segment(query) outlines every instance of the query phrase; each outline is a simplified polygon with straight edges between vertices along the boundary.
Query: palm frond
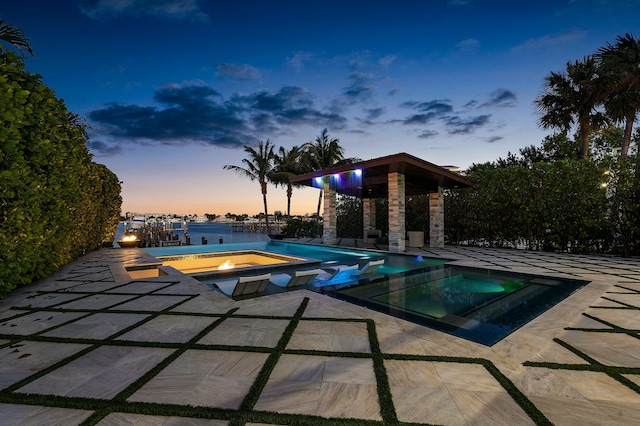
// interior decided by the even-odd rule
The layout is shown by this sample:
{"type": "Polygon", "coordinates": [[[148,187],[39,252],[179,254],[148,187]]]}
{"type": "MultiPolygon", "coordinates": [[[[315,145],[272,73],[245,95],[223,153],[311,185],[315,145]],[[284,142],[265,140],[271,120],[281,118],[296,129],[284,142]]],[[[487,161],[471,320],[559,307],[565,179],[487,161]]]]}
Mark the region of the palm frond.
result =
{"type": "Polygon", "coordinates": [[[21,29],[1,19],[0,20],[0,41],[5,41],[17,48],[21,53],[28,52],[32,57],[34,54],[28,39],[24,34],[21,29]]]}

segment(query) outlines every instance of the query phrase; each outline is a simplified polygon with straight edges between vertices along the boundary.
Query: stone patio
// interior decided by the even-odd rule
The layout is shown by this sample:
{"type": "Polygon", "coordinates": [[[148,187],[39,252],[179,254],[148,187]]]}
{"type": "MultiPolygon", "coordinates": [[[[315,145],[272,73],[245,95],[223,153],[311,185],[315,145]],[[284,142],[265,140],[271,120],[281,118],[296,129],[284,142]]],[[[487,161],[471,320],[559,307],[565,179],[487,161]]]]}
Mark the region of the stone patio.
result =
{"type": "MultiPolygon", "coordinates": [[[[19,288],[0,303],[0,423],[8,425],[140,424],[147,425],[238,425],[277,424],[332,425],[392,424],[503,425],[552,424],[563,425],[640,424],[640,260],[506,250],[448,247],[441,249],[409,249],[412,254],[453,259],[455,264],[591,280],[590,284],[490,348],[306,290],[296,290],[237,302],[180,273],[131,281],[117,272],[123,263],[138,262],[146,256],[140,249],[103,249],[87,255],[40,282],[19,288]]],[[[343,240],[343,246],[358,245],[357,241],[343,240]]]]}

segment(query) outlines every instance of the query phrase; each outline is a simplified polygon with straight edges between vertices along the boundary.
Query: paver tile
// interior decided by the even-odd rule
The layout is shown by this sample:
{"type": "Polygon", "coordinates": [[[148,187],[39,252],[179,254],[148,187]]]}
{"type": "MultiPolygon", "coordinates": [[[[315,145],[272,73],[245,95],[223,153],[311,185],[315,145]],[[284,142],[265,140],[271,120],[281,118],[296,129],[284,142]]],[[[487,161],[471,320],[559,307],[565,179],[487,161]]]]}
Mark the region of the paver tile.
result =
{"type": "Polygon", "coordinates": [[[116,313],[97,313],[85,317],[71,323],[67,324],[43,334],[43,336],[94,339],[105,339],[138,322],[148,317],[149,315],[128,313],[124,314],[116,313]]]}
{"type": "Polygon", "coordinates": [[[4,404],[0,403],[1,422],[5,425],[68,425],[79,425],[91,415],[93,411],[51,407],[45,407],[33,405],[9,404],[4,404]]]}
{"type": "Polygon", "coordinates": [[[138,401],[160,403],[181,404],[236,409],[240,406],[266,359],[269,355],[260,353],[247,353],[220,351],[188,350],[163,370],[129,398],[130,401],[138,401]]]}
{"type": "Polygon", "coordinates": [[[173,349],[152,348],[103,346],[88,353],[18,389],[18,392],[52,395],[87,397],[92,398],[112,398],[172,353],[173,349]]]}
{"type": "Polygon", "coordinates": [[[179,315],[159,315],[159,316],[118,337],[117,340],[126,340],[148,342],[183,343],[188,341],[216,320],[216,318],[199,316],[179,315]]]}
{"type": "Polygon", "coordinates": [[[111,413],[98,423],[99,426],[119,426],[123,425],[156,426],[226,426],[229,422],[222,420],[215,420],[195,418],[158,416],[124,413],[111,413]]]}
{"type": "Polygon", "coordinates": [[[138,298],[111,308],[113,310],[127,310],[147,312],[157,312],[168,308],[188,299],[188,296],[155,295],[151,295],[138,298]]]}
{"type": "Polygon", "coordinates": [[[95,294],[60,305],[58,308],[63,309],[77,309],[98,310],[119,304],[138,296],[132,295],[125,295],[95,294]]]}
{"type": "Polygon", "coordinates": [[[35,334],[83,316],[87,314],[80,312],[51,312],[41,311],[10,319],[0,322],[0,334],[19,335],[28,335],[35,334]]]}
{"type": "Polygon", "coordinates": [[[217,345],[244,346],[276,347],[284,331],[289,324],[289,320],[265,319],[243,318],[228,318],[200,340],[198,343],[202,344],[217,345]]]}
{"type": "Polygon", "coordinates": [[[3,389],[44,369],[66,358],[75,354],[88,346],[79,344],[24,341],[0,349],[0,389],[3,389]]]}

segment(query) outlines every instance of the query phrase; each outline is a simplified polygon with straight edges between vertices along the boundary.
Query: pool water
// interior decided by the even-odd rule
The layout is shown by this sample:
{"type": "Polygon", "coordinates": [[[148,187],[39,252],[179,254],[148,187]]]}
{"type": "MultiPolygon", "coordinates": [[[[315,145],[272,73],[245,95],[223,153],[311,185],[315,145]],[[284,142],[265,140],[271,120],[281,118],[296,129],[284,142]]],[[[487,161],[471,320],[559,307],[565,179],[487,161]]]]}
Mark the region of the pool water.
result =
{"type": "Polygon", "coordinates": [[[587,281],[544,277],[456,266],[443,265],[423,271],[414,271],[337,288],[324,288],[323,292],[334,297],[442,331],[469,340],[489,346],[494,344],[564,299],[588,283],[587,281]]]}
{"type": "Polygon", "coordinates": [[[256,250],[290,256],[319,260],[323,268],[337,265],[349,265],[358,264],[362,266],[370,260],[385,259],[385,264],[376,271],[382,274],[391,274],[445,264],[449,260],[401,254],[393,254],[386,252],[361,249],[349,249],[279,241],[271,241],[267,242],[259,242],[184,246],[153,248],[145,248],[144,250],[155,257],[174,256],[192,254],[226,252],[248,250],[256,250]]]}
{"type": "MultiPolygon", "coordinates": [[[[372,276],[351,277],[347,279],[325,281],[319,279],[305,288],[451,334],[472,341],[490,346],[494,344],[555,305],[588,283],[588,281],[546,277],[467,267],[446,265],[450,260],[370,250],[321,246],[278,241],[223,244],[152,248],[143,249],[153,256],[175,256],[204,253],[215,253],[242,250],[258,250],[283,255],[299,257],[311,261],[320,262],[320,267],[358,264],[362,266],[370,260],[385,259],[384,263],[372,276]]],[[[286,291],[269,285],[264,294],[286,291]]],[[[206,273],[198,279],[207,284],[206,273]]],[[[301,265],[291,265],[291,269],[302,269],[301,265]]]]}

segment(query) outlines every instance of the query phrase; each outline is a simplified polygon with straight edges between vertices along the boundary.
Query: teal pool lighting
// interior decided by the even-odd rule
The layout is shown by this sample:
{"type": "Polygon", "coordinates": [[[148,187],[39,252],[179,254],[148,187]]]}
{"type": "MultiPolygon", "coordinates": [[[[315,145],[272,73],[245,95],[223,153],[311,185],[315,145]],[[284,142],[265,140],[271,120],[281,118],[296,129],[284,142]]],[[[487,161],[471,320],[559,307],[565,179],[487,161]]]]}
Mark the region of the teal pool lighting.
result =
{"type": "Polygon", "coordinates": [[[390,273],[384,277],[365,280],[335,289],[325,288],[325,294],[399,318],[436,329],[484,345],[491,346],[555,305],[588,283],[588,281],[554,277],[546,277],[527,274],[459,266],[442,265],[395,274],[390,273]]]}

